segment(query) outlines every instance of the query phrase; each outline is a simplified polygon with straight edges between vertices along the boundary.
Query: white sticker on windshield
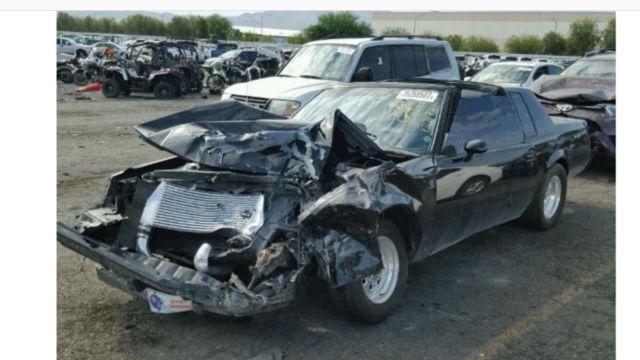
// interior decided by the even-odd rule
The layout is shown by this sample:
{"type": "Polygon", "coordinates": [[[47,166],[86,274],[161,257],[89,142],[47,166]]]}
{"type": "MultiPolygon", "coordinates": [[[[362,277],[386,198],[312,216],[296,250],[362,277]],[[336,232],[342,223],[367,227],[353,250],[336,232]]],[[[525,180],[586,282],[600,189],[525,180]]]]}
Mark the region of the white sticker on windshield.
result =
{"type": "Polygon", "coordinates": [[[413,100],[418,101],[429,102],[433,102],[437,99],[438,95],[437,91],[428,90],[408,89],[404,89],[397,95],[396,99],[413,100]]]}
{"type": "Polygon", "coordinates": [[[348,55],[350,55],[354,53],[355,49],[351,47],[342,46],[337,49],[337,52],[340,53],[348,55]]]}

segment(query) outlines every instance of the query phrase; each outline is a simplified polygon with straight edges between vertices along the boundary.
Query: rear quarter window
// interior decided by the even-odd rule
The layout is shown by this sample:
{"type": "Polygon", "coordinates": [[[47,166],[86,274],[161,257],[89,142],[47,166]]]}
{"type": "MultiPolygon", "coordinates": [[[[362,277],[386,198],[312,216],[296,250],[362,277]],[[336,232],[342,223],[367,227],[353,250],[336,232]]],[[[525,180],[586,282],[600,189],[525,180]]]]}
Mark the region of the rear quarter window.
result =
{"type": "Polygon", "coordinates": [[[510,93],[509,95],[517,112],[517,114],[520,120],[525,136],[529,137],[537,134],[537,133],[533,119],[525,102],[522,96],[518,93],[510,93]]]}
{"type": "Polygon", "coordinates": [[[430,71],[433,72],[441,71],[450,69],[450,64],[448,55],[446,49],[442,46],[427,46],[426,49],[428,62],[429,62],[430,71]]]}

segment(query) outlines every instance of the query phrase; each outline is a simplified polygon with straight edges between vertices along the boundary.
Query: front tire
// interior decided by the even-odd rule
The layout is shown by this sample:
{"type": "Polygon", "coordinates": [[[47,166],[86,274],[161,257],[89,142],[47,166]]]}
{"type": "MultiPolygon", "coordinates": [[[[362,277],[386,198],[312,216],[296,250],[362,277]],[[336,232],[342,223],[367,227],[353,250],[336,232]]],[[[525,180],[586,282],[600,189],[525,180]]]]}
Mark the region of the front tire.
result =
{"type": "Polygon", "coordinates": [[[351,316],[358,320],[374,324],[382,321],[392,313],[399,304],[405,289],[408,275],[408,258],[405,243],[401,232],[394,224],[386,220],[382,220],[376,235],[379,246],[384,268],[377,273],[360,280],[335,289],[330,289],[332,299],[335,305],[344,310],[351,316]]]}
{"type": "Polygon", "coordinates": [[[563,209],[566,198],[567,182],[567,175],[566,171],[562,165],[556,163],[550,168],[545,176],[545,179],[542,185],[538,190],[532,202],[524,213],[518,220],[519,224],[529,228],[541,230],[546,230],[555,226],[559,220],[563,209]]]}
{"type": "Polygon", "coordinates": [[[116,98],[120,95],[121,89],[121,85],[119,80],[114,78],[108,78],[103,81],[102,86],[102,92],[105,97],[110,98],[116,98]]]}
{"type": "Polygon", "coordinates": [[[68,84],[73,82],[73,75],[70,69],[66,68],[62,68],[58,70],[57,75],[58,73],[58,78],[64,83],[68,84]]]}
{"type": "Polygon", "coordinates": [[[214,75],[210,75],[207,79],[207,87],[211,90],[215,91],[219,91],[223,89],[225,84],[225,81],[223,77],[217,74],[212,74],[214,75]]]}

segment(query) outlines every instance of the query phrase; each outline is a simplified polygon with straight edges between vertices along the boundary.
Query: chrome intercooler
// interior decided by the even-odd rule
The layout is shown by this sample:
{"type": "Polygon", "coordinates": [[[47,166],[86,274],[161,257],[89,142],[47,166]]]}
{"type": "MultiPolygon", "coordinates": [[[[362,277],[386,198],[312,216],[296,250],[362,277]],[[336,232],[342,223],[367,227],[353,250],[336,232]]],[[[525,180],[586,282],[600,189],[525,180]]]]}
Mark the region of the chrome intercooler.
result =
{"type": "Polygon", "coordinates": [[[263,209],[264,205],[264,195],[249,195],[225,194],[196,190],[161,182],[161,183],[147,200],[140,222],[141,227],[158,228],[193,233],[212,233],[220,229],[227,228],[234,229],[245,235],[251,235],[262,226],[264,219],[263,209]]]}

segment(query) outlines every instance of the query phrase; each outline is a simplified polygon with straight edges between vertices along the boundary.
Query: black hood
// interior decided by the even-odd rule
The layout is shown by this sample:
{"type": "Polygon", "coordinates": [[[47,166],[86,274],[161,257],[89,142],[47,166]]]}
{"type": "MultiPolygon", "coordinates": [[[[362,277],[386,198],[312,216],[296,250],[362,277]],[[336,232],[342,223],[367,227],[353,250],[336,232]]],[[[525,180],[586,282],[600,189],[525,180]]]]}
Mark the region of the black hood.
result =
{"type": "Polygon", "coordinates": [[[614,78],[579,77],[561,76],[552,76],[546,75],[541,77],[532,84],[531,89],[535,94],[542,98],[554,101],[559,101],[571,103],[599,103],[606,102],[615,103],[616,91],[614,78]]]}
{"type": "Polygon", "coordinates": [[[184,159],[210,167],[259,174],[279,175],[305,179],[318,179],[329,157],[336,152],[335,148],[338,143],[341,151],[358,152],[366,156],[385,158],[384,152],[361,130],[343,114],[339,111],[323,120],[310,122],[289,119],[233,101],[223,101],[218,103],[181,112],[136,126],[136,130],[144,140],[156,147],[174,154],[184,159]]]}

